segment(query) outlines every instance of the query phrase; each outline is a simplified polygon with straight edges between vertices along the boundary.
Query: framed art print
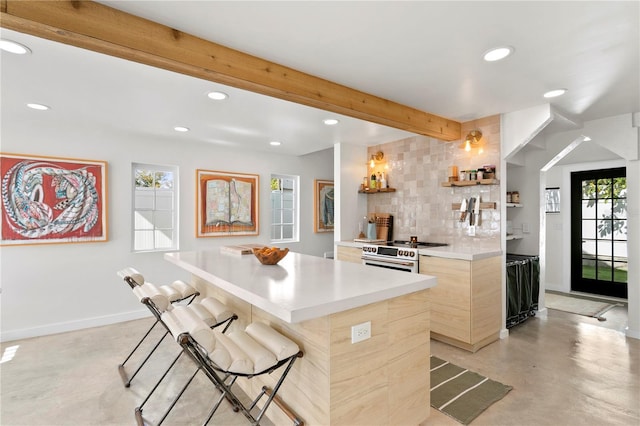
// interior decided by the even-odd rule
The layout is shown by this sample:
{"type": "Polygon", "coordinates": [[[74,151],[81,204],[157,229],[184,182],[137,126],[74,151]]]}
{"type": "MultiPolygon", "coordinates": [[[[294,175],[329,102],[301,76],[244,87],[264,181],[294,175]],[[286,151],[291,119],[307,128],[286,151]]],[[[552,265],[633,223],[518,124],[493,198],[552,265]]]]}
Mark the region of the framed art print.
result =
{"type": "Polygon", "coordinates": [[[197,170],[197,197],[196,237],[258,235],[259,231],[258,220],[258,191],[259,175],[202,170],[197,170]]]}
{"type": "Polygon", "coordinates": [[[86,160],[0,153],[0,171],[2,178],[1,245],[19,245],[53,243],[107,242],[107,163],[103,161],[86,160]]]}
{"type": "Polygon", "coordinates": [[[334,181],[326,180],[314,180],[314,232],[318,233],[334,231],[334,181]]]}
{"type": "Polygon", "coordinates": [[[560,187],[554,187],[552,188],[545,188],[545,213],[560,213],[560,187]]]}

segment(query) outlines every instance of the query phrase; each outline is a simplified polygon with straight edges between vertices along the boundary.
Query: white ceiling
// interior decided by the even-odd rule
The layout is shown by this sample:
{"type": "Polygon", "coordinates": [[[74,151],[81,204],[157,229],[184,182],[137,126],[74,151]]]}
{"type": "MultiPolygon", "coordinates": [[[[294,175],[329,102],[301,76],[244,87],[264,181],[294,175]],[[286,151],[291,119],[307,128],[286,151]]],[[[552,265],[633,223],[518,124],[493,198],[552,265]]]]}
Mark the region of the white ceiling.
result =
{"type": "MultiPolygon", "coordinates": [[[[387,1],[326,2],[162,1],[100,1],[105,4],[200,37],[332,81],[438,115],[462,122],[551,102],[560,111],[581,122],[640,110],[640,2],[581,2],[387,1]],[[487,63],[482,60],[483,51],[499,45],[513,45],[516,54],[501,62],[487,63]],[[542,98],[543,91],[561,87],[569,89],[568,94],[551,101],[542,98]]],[[[26,43],[34,52],[26,57],[2,53],[2,124],[25,125],[36,119],[108,129],[159,138],[188,139],[249,149],[268,150],[298,155],[332,147],[337,142],[373,145],[404,138],[409,133],[344,117],[337,127],[326,127],[320,122],[333,114],[43,40],[2,29],[2,37],[26,43]],[[26,101],[49,104],[53,110],[36,116],[24,108],[26,101]],[[231,95],[227,101],[216,103],[205,97],[208,91],[220,88],[231,95]],[[190,133],[178,134],[171,129],[177,125],[190,127],[190,133]],[[283,145],[275,149],[268,145],[269,140],[280,140],[283,145]]]]}

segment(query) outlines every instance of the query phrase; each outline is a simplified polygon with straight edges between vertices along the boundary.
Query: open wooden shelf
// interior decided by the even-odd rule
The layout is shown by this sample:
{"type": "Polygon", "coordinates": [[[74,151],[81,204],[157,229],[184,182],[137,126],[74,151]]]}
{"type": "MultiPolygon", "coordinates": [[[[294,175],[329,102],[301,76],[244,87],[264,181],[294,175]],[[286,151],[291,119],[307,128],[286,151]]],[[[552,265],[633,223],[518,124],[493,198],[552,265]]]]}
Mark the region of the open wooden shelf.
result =
{"type": "Polygon", "coordinates": [[[364,193],[368,194],[377,193],[394,192],[397,190],[394,188],[382,188],[380,189],[371,189],[361,190],[357,191],[360,193],[364,193]]]}
{"type": "MultiPolygon", "coordinates": [[[[481,202],[480,205],[480,210],[493,209],[497,208],[496,207],[496,202],[481,202]]],[[[461,203],[452,203],[452,210],[459,210],[461,206],[461,203]]]]}
{"type": "Polygon", "coordinates": [[[499,180],[495,179],[483,179],[481,180],[468,180],[462,181],[442,182],[440,186],[447,187],[460,187],[480,185],[499,185],[499,180]]]}

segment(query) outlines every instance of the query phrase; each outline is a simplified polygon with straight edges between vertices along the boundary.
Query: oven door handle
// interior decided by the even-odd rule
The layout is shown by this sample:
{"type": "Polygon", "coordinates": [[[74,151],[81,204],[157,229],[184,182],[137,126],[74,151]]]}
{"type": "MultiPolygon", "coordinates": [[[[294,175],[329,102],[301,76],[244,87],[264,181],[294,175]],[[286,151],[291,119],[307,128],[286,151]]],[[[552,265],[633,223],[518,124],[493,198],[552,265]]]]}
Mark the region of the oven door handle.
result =
{"type": "Polygon", "coordinates": [[[362,256],[360,260],[376,262],[385,264],[390,264],[404,266],[412,267],[414,264],[414,262],[406,261],[398,261],[387,259],[375,258],[377,257],[362,256]]]}

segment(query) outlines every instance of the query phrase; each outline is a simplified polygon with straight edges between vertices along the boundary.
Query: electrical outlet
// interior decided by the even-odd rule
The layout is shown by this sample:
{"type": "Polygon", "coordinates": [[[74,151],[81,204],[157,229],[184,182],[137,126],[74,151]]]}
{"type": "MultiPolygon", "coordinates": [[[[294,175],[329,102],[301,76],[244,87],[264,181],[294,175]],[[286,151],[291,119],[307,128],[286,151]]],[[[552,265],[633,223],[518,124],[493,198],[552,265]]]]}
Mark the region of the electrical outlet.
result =
{"type": "Polygon", "coordinates": [[[523,223],[522,225],[522,229],[523,233],[530,233],[530,228],[529,223],[523,223]]]}
{"type": "Polygon", "coordinates": [[[366,340],[371,337],[371,321],[367,321],[367,322],[355,325],[351,327],[351,338],[352,344],[366,340]]]}

